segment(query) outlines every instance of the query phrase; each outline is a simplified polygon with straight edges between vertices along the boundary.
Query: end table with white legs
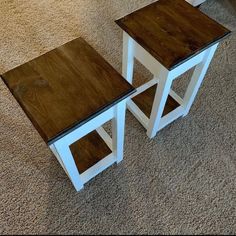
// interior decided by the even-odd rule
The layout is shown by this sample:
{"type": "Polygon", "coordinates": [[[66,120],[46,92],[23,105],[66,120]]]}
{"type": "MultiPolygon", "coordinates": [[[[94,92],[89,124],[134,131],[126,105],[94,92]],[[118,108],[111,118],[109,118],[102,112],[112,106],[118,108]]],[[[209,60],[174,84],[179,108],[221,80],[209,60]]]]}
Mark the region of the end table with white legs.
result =
{"type": "Polygon", "coordinates": [[[154,76],[152,80],[137,88],[137,91],[128,102],[128,108],[133,114],[147,130],[147,135],[151,138],[155,137],[157,132],[181,116],[186,116],[189,112],[212,59],[219,43],[222,39],[229,35],[230,31],[183,0],[160,0],[156,2],[138,10],[116,21],[116,22],[123,30],[123,75],[129,83],[133,83],[133,78],[134,60],[135,58],[151,72],[154,76]],[[171,87],[174,80],[185,72],[195,67],[192,77],[184,97],[180,97],[171,87]]]}
{"type": "Polygon", "coordinates": [[[78,38],[12,70],[2,75],[4,81],[43,139],[50,148],[56,157],[77,191],[81,190],[86,182],[113,164],[121,162],[123,158],[123,151],[125,120],[126,100],[131,94],[135,92],[134,88],[82,38],[78,38]],[[112,120],[112,139],[102,126],[105,122],[112,120]]]}

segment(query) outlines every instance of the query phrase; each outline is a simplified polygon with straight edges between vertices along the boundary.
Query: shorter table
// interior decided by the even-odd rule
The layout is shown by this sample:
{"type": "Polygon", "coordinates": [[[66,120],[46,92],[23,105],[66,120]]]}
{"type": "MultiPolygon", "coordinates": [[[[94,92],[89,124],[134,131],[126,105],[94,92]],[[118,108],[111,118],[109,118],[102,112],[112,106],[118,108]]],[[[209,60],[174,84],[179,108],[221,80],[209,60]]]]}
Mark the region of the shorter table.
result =
{"type": "Polygon", "coordinates": [[[4,81],[35,127],[44,140],[49,146],[54,154],[69,177],[77,191],[83,188],[84,184],[99,173],[115,162],[119,163],[123,158],[124,127],[126,100],[135,90],[127,81],[90,46],[81,38],[78,38],[37,58],[2,75],[4,81]],[[112,119],[112,139],[102,127],[103,124],[112,119]]]}
{"type": "Polygon", "coordinates": [[[147,130],[147,135],[152,139],[157,133],[157,132],[178,118],[187,115],[191,107],[209,66],[219,42],[231,32],[183,0],[159,0],[116,21],[116,22],[123,30],[123,76],[132,84],[133,76],[134,57],[143,64],[154,76],[152,80],[137,88],[137,93],[133,94],[133,99],[128,102],[128,108],[147,130]],[[195,69],[185,95],[183,99],[171,89],[172,83],[176,78],[195,66],[195,69]]]}

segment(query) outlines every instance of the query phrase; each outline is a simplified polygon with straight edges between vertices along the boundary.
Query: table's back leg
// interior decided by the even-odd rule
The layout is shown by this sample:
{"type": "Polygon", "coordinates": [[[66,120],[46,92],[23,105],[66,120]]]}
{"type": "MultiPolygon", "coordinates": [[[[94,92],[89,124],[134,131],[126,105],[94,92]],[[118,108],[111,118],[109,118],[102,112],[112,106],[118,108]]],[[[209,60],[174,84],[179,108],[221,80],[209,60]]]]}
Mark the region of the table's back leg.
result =
{"type": "Polygon", "coordinates": [[[112,120],[112,150],[117,159],[117,163],[120,163],[123,159],[123,153],[124,141],[125,125],[125,121],[126,103],[126,99],[116,105],[114,117],[112,120]]]}
{"type": "Polygon", "coordinates": [[[123,53],[122,70],[122,74],[125,79],[130,83],[132,84],[133,80],[134,59],[134,42],[132,38],[125,32],[123,32],[123,53]]]}

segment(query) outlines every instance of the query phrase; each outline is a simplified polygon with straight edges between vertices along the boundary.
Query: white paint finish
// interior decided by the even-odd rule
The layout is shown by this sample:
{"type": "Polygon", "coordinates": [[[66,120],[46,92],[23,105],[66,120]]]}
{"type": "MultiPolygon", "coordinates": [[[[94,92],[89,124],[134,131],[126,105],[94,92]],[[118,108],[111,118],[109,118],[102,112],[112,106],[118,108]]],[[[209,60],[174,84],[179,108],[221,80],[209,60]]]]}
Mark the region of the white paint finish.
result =
{"type": "Polygon", "coordinates": [[[126,102],[126,100],[121,101],[116,107],[114,111],[114,117],[112,120],[112,148],[113,152],[116,157],[116,162],[119,163],[123,160],[123,153],[124,141],[125,123],[126,102]]]}
{"type": "Polygon", "coordinates": [[[169,95],[169,90],[170,92],[173,77],[171,77],[169,71],[165,69],[166,70],[161,71],[159,75],[160,79],[159,83],[157,87],[155,96],[153,104],[152,109],[151,115],[147,131],[147,134],[149,138],[153,138],[157,133],[158,131],[159,125],[164,109],[167,99],[169,95]]]}
{"type": "Polygon", "coordinates": [[[189,112],[192,105],[199,89],[204,78],[211,61],[217,48],[218,44],[218,43],[214,45],[206,51],[205,56],[202,62],[198,65],[196,67],[193,74],[190,82],[183,100],[184,100],[183,106],[184,106],[185,111],[183,115],[184,116],[186,116],[189,112]]]}
{"type": "Polygon", "coordinates": [[[201,4],[207,0],[186,0],[187,2],[194,6],[197,6],[201,4]]]}
{"type": "Polygon", "coordinates": [[[206,51],[204,51],[191,58],[174,69],[170,71],[170,75],[176,79],[176,78],[184,73],[198,64],[204,59],[206,51]]]}
{"type": "Polygon", "coordinates": [[[56,142],[65,142],[68,146],[75,142],[86,135],[105,123],[113,118],[114,114],[114,107],[111,107],[110,109],[102,113],[94,118],[83,125],[72,131],[60,140],[56,142]]]}
{"type": "Polygon", "coordinates": [[[198,90],[204,77],[217,45],[213,45],[211,48],[204,51],[186,61],[172,70],[168,70],[135,41],[132,41],[132,50],[129,50],[129,44],[131,37],[124,32],[124,42],[123,55],[127,55],[123,58],[123,68],[127,68],[123,72],[123,76],[130,82],[132,82],[133,72],[133,62],[135,58],[141,62],[155,77],[153,80],[137,88],[137,92],[132,97],[141,93],[150,87],[158,81],[158,84],[154,100],[150,119],[146,116],[132,100],[128,101],[127,106],[131,112],[147,130],[147,135],[152,139],[158,131],[179,117],[187,114],[196,96],[198,90]],[[173,80],[195,66],[196,66],[194,73],[184,98],[184,100],[171,89],[173,80]],[[164,117],[161,117],[169,94],[182,106],[177,108],[169,114],[164,117]],[[129,54],[129,60],[126,59],[129,54]]]}
{"type": "Polygon", "coordinates": [[[76,190],[76,191],[80,191],[84,186],[77,168],[73,157],[69,147],[67,144],[63,142],[63,137],[58,143],[58,141],[54,144],[57,151],[69,176],[76,190]]]}
{"type": "Polygon", "coordinates": [[[56,149],[55,145],[53,144],[49,146],[51,150],[56,157],[58,161],[66,173],[69,178],[70,178],[70,176],[67,171],[65,166],[64,165],[62,160],[56,149]]]}
{"type": "Polygon", "coordinates": [[[125,123],[126,99],[123,100],[108,110],[102,113],[86,123],[74,130],[67,134],[63,137],[53,143],[50,147],[56,157],[71,180],[76,190],[79,191],[83,188],[85,183],[104,170],[115,162],[120,163],[123,159],[124,133],[125,123]],[[80,139],[94,130],[96,130],[103,139],[110,149],[111,149],[112,153],[81,174],[78,170],[71,152],[69,146],[73,143],[80,139]],[[112,120],[112,139],[108,134],[101,126],[109,120],[112,120]]]}
{"type": "Polygon", "coordinates": [[[159,124],[158,131],[159,131],[169,124],[173,122],[175,120],[182,116],[183,112],[184,112],[184,108],[181,106],[180,106],[174,110],[163,117],[161,119],[159,124]]]}
{"type": "Polygon", "coordinates": [[[132,98],[143,92],[149,88],[153,86],[158,83],[159,80],[158,79],[154,77],[155,78],[151,80],[142,85],[135,90],[137,90],[132,96],[131,94],[131,98],[132,98]]]}
{"type": "Polygon", "coordinates": [[[124,78],[126,78],[127,81],[132,84],[133,78],[134,59],[134,40],[130,37],[129,36],[126,32],[123,32],[123,61],[124,63],[122,65],[122,74],[124,78]]]}
{"type": "Polygon", "coordinates": [[[106,169],[110,166],[116,162],[116,158],[112,152],[111,154],[107,156],[90,168],[80,175],[81,180],[84,184],[106,169]]]}
{"type": "Polygon", "coordinates": [[[110,149],[112,150],[112,139],[109,134],[105,131],[105,130],[102,126],[96,129],[97,132],[101,137],[110,149]]]}
{"type": "Polygon", "coordinates": [[[149,119],[140,109],[132,100],[131,100],[127,102],[127,106],[129,110],[135,117],[144,127],[146,129],[148,128],[149,120],[149,119]]]}
{"type": "Polygon", "coordinates": [[[158,75],[160,71],[165,70],[165,67],[160,63],[148,52],[136,42],[134,42],[134,57],[141,63],[150,71],[155,75],[158,75]]]}
{"type": "Polygon", "coordinates": [[[174,92],[171,88],[169,94],[172,98],[174,98],[181,106],[183,104],[183,100],[179,95],[175,93],[175,90],[174,92]]]}

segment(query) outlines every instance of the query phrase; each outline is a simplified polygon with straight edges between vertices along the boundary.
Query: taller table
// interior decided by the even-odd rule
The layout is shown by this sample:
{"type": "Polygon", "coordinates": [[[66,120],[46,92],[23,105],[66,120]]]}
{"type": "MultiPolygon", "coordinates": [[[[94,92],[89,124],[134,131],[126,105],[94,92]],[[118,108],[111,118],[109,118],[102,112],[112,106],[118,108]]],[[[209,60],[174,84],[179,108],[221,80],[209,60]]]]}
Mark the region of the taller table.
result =
{"type": "Polygon", "coordinates": [[[152,139],[157,133],[157,132],[178,118],[187,115],[191,107],[209,66],[219,42],[230,33],[230,31],[188,3],[184,0],[159,0],[124,17],[115,22],[123,29],[123,75],[128,82],[132,83],[133,79],[133,75],[134,57],[143,64],[154,76],[152,80],[137,88],[137,92],[133,95],[133,99],[128,102],[128,108],[147,130],[147,135],[152,139]],[[195,67],[192,77],[184,97],[181,97],[171,89],[172,83],[176,78],[193,67],[195,67]]]}

